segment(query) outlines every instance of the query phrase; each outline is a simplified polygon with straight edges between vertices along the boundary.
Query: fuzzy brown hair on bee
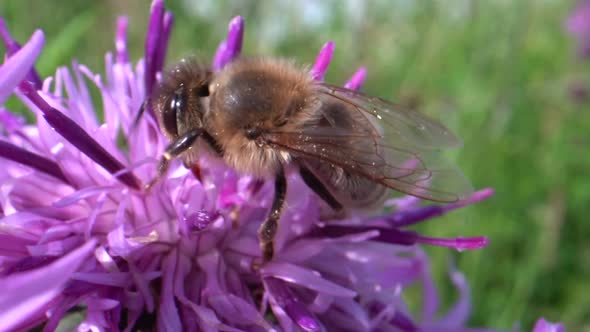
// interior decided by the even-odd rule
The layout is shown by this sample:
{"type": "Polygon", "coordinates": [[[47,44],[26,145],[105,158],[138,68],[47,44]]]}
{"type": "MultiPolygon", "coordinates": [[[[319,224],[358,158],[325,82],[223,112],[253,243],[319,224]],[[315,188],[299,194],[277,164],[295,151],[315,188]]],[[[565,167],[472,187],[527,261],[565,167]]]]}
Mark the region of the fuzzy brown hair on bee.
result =
{"type": "Polygon", "coordinates": [[[205,126],[212,129],[211,134],[224,150],[224,161],[239,172],[263,178],[273,178],[283,166],[289,164],[293,157],[289,151],[278,149],[266,143],[266,135],[278,131],[297,131],[303,127],[303,122],[313,115],[314,101],[313,81],[307,73],[300,70],[290,61],[265,59],[250,59],[235,62],[219,73],[211,82],[209,107],[213,110],[205,119],[205,126]]]}
{"type": "Polygon", "coordinates": [[[263,179],[275,180],[275,193],[270,213],[258,230],[264,263],[272,258],[274,253],[274,239],[285,200],[287,185],[285,169],[297,169],[305,183],[332,209],[339,212],[354,210],[376,210],[390,194],[392,190],[439,202],[457,202],[470,192],[470,186],[460,172],[440,156],[440,150],[460,145],[459,140],[442,125],[415,111],[406,110],[388,101],[314,80],[310,73],[288,60],[271,58],[238,58],[215,74],[206,66],[193,61],[181,61],[166,73],[151,100],[161,128],[171,141],[159,163],[157,177],[147,186],[151,187],[165,173],[172,158],[181,157],[189,164],[197,161],[196,154],[209,153],[221,159],[236,171],[263,179]]]}

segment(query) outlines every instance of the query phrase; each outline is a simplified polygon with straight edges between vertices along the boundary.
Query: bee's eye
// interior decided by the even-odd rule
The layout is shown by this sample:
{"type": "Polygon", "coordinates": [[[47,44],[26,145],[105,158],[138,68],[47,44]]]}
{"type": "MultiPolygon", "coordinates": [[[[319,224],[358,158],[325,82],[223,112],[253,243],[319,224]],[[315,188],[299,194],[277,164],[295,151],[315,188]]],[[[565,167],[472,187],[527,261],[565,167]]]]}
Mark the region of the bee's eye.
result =
{"type": "Polygon", "coordinates": [[[183,119],[186,106],[186,96],[184,87],[180,87],[180,88],[176,90],[169,100],[169,105],[165,108],[163,116],[163,124],[165,128],[169,133],[174,135],[178,135],[178,129],[177,125],[178,121],[183,119]]]}
{"type": "Polygon", "coordinates": [[[198,88],[197,89],[196,94],[197,92],[197,96],[202,97],[207,97],[210,95],[209,86],[207,85],[203,85],[198,88]]]}

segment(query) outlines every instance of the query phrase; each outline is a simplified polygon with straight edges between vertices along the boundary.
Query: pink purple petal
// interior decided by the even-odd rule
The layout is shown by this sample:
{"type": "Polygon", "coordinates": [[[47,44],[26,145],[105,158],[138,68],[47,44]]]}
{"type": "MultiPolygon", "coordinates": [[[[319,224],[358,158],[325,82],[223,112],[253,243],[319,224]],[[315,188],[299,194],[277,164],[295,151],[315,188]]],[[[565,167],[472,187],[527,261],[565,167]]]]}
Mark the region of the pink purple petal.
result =
{"type": "Polygon", "coordinates": [[[489,239],[483,236],[473,237],[467,237],[445,238],[437,238],[418,235],[415,235],[415,243],[423,243],[436,246],[440,246],[447,247],[455,249],[459,251],[468,250],[474,250],[483,248],[489,244],[489,239]]]}
{"type": "Polygon", "coordinates": [[[393,317],[390,321],[390,323],[405,332],[416,332],[420,331],[419,329],[412,321],[409,317],[398,311],[394,313],[393,317]]]}
{"type": "Polygon", "coordinates": [[[319,80],[323,80],[326,72],[333,56],[334,51],[335,47],[335,43],[329,40],[322,48],[319,53],[311,70],[311,74],[314,79],[319,80]]]}
{"type": "Polygon", "coordinates": [[[163,0],[153,0],[151,7],[149,25],[146,39],[145,50],[145,88],[146,96],[150,96],[156,80],[158,61],[158,55],[161,51],[160,48],[166,46],[161,44],[161,38],[163,29],[164,5],[163,0]]]}
{"type": "Polygon", "coordinates": [[[590,1],[586,0],[580,0],[572,13],[571,13],[566,22],[566,27],[569,33],[573,35],[578,40],[578,53],[580,57],[587,58],[590,54],[590,1]]]}
{"type": "Polygon", "coordinates": [[[162,70],[164,66],[167,52],[170,35],[174,24],[174,15],[170,12],[165,12],[163,20],[162,34],[160,38],[160,46],[156,55],[155,64],[156,62],[156,73],[162,70]]]}
{"type": "MultiPolygon", "coordinates": [[[[2,39],[6,49],[8,57],[11,57],[20,50],[21,46],[18,42],[14,40],[10,34],[3,18],[0,16],[0,39],[2,39]]],[[[27,75],[27,79],[33,83],[38,89],[42,86],[42,81],[39,75],[33,66],[29,71],[27,75]]]]}
{"type": "Polygon", "coordinates": [[[7,330],[21,323],[37,310],[45,305],[54,297],[58,295],[70,277],[90,254],[96,245],[96,241],[93,240],[86,243],[75,250],[47,266],[32,271],[10,276],[0,280],[4,290],[0,295],[0,330],[7,330]]]}
{"type": "Polygon", "coordinates": [[[0,37],[5,46],[8,56],[11,56],[18,51],[21,47],[21,45],[15,40],[13,38],[9,32],[8,28],[5,21],[1,16],[0,18],[0,37]]]}
{"type": "Polygon", "coordinates": [[[163,272],[162,283],[162,295],[160,301],[160,307],[158,311],[158,327],[160,331],[182,331],[182,325],[175,299],[174,292],[174,285],[177,256],[176,258],[177,253],[172,252],[165,258],[167,263],[163,272]]]}
{"type": "Polygon", "coordinates": [[[345,83],[344,87],[348,89],[355,90],[360,90],[366,78],[367,72],[366,68],[365,67],[361,67],[360,69],[355,72],[351,78],[345,83]]]}
{"type": "Polygon", "coordinates": [[[0,108],[0,131],[2,127],[7,134],[12,134],[18,130],[22,128],[25,122],[24,118],[15,114],[14,114],[3,108],[0,108]]]}
{"type": "Polygon", "coordinates": [[[27,166],[50,175],[60,180],[65,183],[69,183],[69,182],[61,170],[58,164],[51,160],[37,154],[33,153],[7,142],[0,140],[0,158],[4,158],[27,166]]]}
{"type": "Polygon", "coordinates": [[[450,274],[451,281],[459,293],[457,300],[449,310],[437,323],[442,326],[456,327],[461,326],[468,320],[471,309],[471,304],[470,302],[471,294],[469,286],[463,274],[453,269],[450,274]]]}
{"type": "MultiPolygon", "coordinates": [[[[77,124],[62,113],[53,108],[37,93],[32,85],[28,84],[21,84],[20,88],[23,93],[43,111],[44,117],[51,126],[67,140],[76,146],[90,158],[103,167],[112,174],[120,171],[124,169],[123,164],[117,160],[77,124]]],[[[131,171],[122,174],[119,178],[122,182],[135,189],[140,189],[140,182],[131,171]]]]}
{"type": "Polygon", "coordinates": [[[239,56],[242,48],[244,28],[244,19],[240,16],[238,16],[233,18],[230,22],[226,39],[220,43],[213,60],[213,69],[217,71],[221,69],[235,58],[239,56]]]}
{"type": "Polygon", "coordinates": [[[543,318],[540,318],[536,323],[532,331],[533,332],[566,332],[565,327],[563,324],[559,323],[552,323],[548,321],[543,318]]]}
{"type": "Polygon", "coordinates": [[[119,63],[129,63],[129,57],[127,47],[127,39],[128,17],[119,17],[117,21],[117,30],[115,42],[116,54],[116,61],[119,63]]]}
{"type": "Polygon", "coordinates": [[[354,297],[357,293],[353,291],[321,277],[317,272],[298,266],[287,263],[273,263],[264,267],[264,268],[261,272],[264,277],[272,277],[310,289],[315,291],[320,292],[334,296],[343,297],[354,297]]]}
{"type": "Polygon", "coordinates": [[[299,328],[304,331],[321,331],[321,326],[317,320],[304,304],[300,302],[300,301],[287,286],[284,282],[274,278],[266,278],[265,281],[266,287],[270,295],[279,306],[284,309],[287,314],[299,328]]]}
{"type": "Polygon", "coordinates": [[[459,202],[442,206],[438,205],[433,205],[411,209],[404,209],[382,217],[376,219],[382,219],[396,227],[402,227],[407,226],[438,216],[440,216],[450,211],[481,201],[490,197],[494,194],[493,189],[487,188],[476,192],[474,194],[464,201],[459,202]]]}
{"type": "MultiPolygon", "coordinates": [[[[34,64],[42,49],[45,41],[44,35],[42,31],[38,30],[32,36],[28,42],[22,48],[17,51],[0,66],[0,104],[4,103],[8,96],[12,94],[14,90],[22,80],[26,78],[29,73],[32,69],[34,64]]],[[[41,82],[31,82],[36,85],[41,86],[41,82]]]]}

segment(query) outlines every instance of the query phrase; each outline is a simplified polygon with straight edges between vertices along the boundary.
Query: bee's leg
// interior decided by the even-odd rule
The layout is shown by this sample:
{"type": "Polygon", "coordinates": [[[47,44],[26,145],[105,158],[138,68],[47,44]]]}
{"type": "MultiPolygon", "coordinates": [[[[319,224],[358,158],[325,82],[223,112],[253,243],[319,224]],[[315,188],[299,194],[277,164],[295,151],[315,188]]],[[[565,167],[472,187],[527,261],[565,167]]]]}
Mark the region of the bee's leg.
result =
{"type": "MultiPolygon", "coordinates": [[[[207,131],[203,131],[201,135],[202,140],[210,147],[217,157],[222,158],[224,154],[224,150],[221,147],[216,141],[207,131]]],[[[192,161],[184,160],[184,166],[188,169],[190,169],[193,174],[199,181],[203,181],[203,176],[199,164],[191,160],[192,161]]]]}
{"type": "Polygon", "coordinates": [[[275,182],[275,191],[270,214],[262,224],[258,230],[258,235],[262,252],[263,262],[267,262],[272,259],[274,252],[274,239],[278,228],[278,224],[284,203],[287,189],[287,184],[284,171],[281,166],[280,172],[276,175],[275,182]]]}
{"type": "Polygon", "coordinates": [[[205,131],[203,131],[202,136],[203,139],[211,148],[217,155],[219,157],[223,157],[224,153],[223,149],[209,133],[205,131]]]}
{"type": "Polygon", "coordinates": [[[317,177],[317,176],[306,167],[304,165],[300,165],[299,168],[301,176],[306,185],[310,188],[324,201],[335,211],[338,212],[342,210],[343,208],[342,204],[339,202],[317,177]]]}
{"type": "Polygon", "coordinates": [[[195,128],[180,136],[176,140],[169,144],[159,162],[157,170],[157,176],[149,182],[146,186],[146,190],[150,190],[168,170],[170,161],[190,148],[195,142],[198,137],[202,135],[204,129],[200,128],[195,128]]]}
{"type": "Polygon", "coordinates": [[[140,120],[148,107],[148,100],[145,100],[141,105],[133,121],[130,129],[130,133],[132,133],[136,130],[140,120]]]}

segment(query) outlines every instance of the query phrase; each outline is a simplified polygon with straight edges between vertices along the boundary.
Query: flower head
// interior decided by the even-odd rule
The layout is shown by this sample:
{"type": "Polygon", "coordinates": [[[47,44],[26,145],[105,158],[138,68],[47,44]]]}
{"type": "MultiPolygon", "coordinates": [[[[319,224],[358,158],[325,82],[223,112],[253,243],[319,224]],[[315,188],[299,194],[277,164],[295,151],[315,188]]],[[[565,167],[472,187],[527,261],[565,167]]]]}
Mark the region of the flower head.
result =
{"type": "Polygon", "coordinates": [[[540,318],[536,323],[533,329],[533,332],[565,332],[565,328],[563,324],[559,323],[552,323],[548,321],[543,318],[540,318]]]}
{"type": "MultiPolygon", "coordinates": [[[[44,330],[52,331],[68,312],[82,306],[86,314],[77,331],[132,330],[155,325],[159,331],[205,331],[330,330],[353,331],[385,330],[414,331],[474,331],[464,327],[469,313],[469,287],[460,272],[452,271],[451,280],[461,296],[445,315],[438,314],[438,299],[427,257],[418,244],[440,245],[460,250],[480,248],[488,244],[485,237],[443,239],[427,237],[405,228],[490,196],[493,192],[488,189],[477,192],[466,202],[444,206],[420,206],[417,198],[405,197],[387,202],[396,212],[373,218],[343,220],[325,225],[319,221],[319,201],[296,174],[289,174],[288,206],[281,219],[274,259],[261,267],[256,230],[268,212],[272,197],[272,185],[248,176],[242,176],[206,157],[199,159],[199,177],[175,160],[168,175],[149,193],[140,188],[155,175],[155,164],[166,143],[153,117],[145,116],[136,128],[133,124],[136,112],[157,81],[164,62],[173,19],[160,0],[153,1],[144,58],[133,65],[128,58],[126,36],[127,19],[118,20],[115,54],[106,54],[104,75],[96,74],[83,65],[57,69],[56,74],[41,81],[32,66],[43,45],[43,34],[37,31],[22,48],[12,40],[5,25],[0,23],[0,33],[8,50],[8,60],[0,67],[0,103],[13,91],[36,117],[35,124],[25,124],[6,110],[0,109],[0,155],[4,163],[0,173],[0,279],[6,290],[0,294],[0,330],[24,330],[44,323],[44,330]],[[424,288],[420,313],[411,312],[402,298],[404,289],[416,284],[424,288]],[[104,124],[98,120],[88,89],[97,89],[102,97],[104,124]]],[[[221,43],[211,64],[216,71],[240,55],[245,21],[239,16],[231,21],[227,38],[221,43]]],[[[332,56],[335,44],[329,43],[322,49],[312,70],[315,79],[322,79],[332,56]]],[[[351,89],[359,89],[367,73],[362,68],[345,85],[351,89]]]]}
{"type": "Polygon", "coordinates": [[[580,0],[572,13],[567,20],[566,25],[567,30],[577,39],[579,55],[584,58],[590,56],[590,1],[586,0],[580,0]]]}

